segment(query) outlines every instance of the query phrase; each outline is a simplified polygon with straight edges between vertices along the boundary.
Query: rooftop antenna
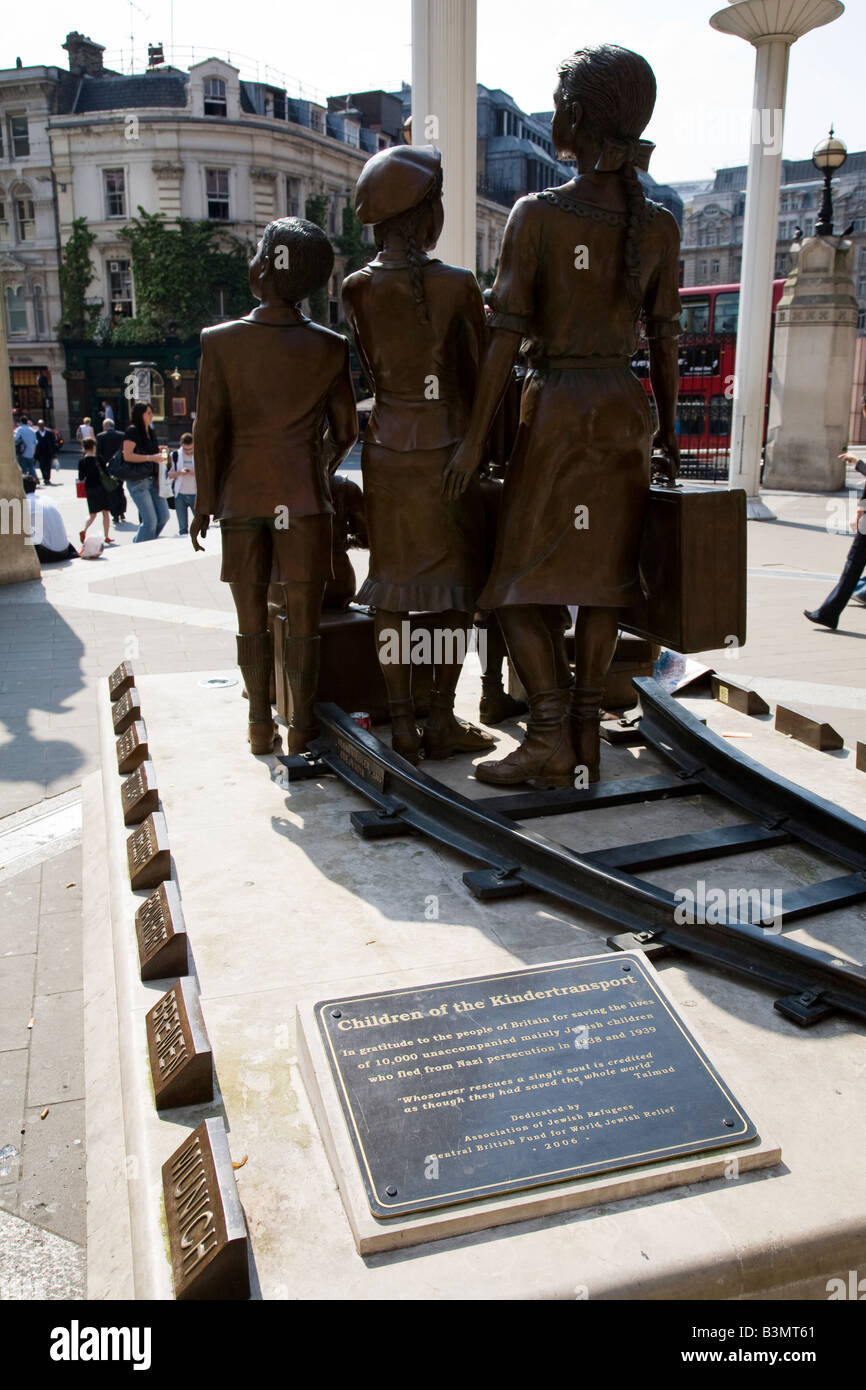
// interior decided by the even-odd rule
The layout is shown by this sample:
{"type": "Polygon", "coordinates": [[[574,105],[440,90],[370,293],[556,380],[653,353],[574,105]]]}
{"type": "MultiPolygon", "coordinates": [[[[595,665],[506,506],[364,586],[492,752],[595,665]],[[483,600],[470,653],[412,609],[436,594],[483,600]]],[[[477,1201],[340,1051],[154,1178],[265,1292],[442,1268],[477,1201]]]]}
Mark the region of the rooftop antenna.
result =
{"type": "Polygon", "coordinates": [[[150,18],[149,13],[145,13],[135,2],[135,0],[126,0],[130,8],[130,33],[131,55],[131,73],[135,72],[135,55],[134,24],[133,11],[137,12],[148,22],[150,18]]]}

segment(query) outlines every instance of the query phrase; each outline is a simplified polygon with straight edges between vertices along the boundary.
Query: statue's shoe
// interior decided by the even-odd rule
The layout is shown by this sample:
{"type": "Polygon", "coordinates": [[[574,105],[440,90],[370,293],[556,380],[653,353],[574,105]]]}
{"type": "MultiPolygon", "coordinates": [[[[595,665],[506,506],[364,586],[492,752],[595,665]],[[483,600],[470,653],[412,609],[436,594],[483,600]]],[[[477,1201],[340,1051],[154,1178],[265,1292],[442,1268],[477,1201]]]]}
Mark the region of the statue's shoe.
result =
{"type": "Polygon", "coordinates": [[[446,723],[431,722],[424,728],[423,741],[425,755],[428,760],[443,760],[460,753],[476,753],[491,752],[497,744],[493,736],[451,715],[446,723]]]}
{"type": "Polygon", "coordinates": [[[252,755],[260,755],[267,754],[272,751],[277,733],[277,728],[273,720],[264,722],[250,722],[248,726],[248,736],[252,755]]]}
{"type": "Polygon", "coordinates": [[[516,699],[501,689],[487,694],[482,694],[479,706],[479,717],[482,724],[495,727],[509,719],[518,717],[528,712],[528,704],[524,701],[516,699]]]}

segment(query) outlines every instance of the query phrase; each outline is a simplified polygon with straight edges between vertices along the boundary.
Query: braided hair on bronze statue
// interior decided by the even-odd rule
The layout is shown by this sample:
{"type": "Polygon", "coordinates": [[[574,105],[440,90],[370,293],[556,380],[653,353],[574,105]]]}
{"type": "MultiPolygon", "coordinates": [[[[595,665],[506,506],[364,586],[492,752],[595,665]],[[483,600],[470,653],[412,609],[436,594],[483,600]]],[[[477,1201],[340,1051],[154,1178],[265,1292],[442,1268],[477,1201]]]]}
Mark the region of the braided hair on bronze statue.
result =
{"type": "Polygon", "coordinates": [[[431,213],[442,192],[442,172],[440,168],[436,182],[422,202],[408,211],[374,226],[374,233],[377,249],[382,250],[388,236],[402,238],[408,263],[413,297],[419,322],[427,324],[429,320],[423,278],[424,254],[427,246],[431,244],[429,237],[431,213]]]}
{"type": "Polygon", "coordinates": [[[616,45],[600,45],[579,50],[561,64],[558,70],[563,100],[569,109],[579,105],[582,113],[581,125],[601,153],[608,147],[622,150],[624,155],[617,167],[625,187],[627,202],[624,262],[629,300],[637,317],[641,301],[641,239],[647,216],[647,204],[630,151],[651,118],[656,100],[656,82],[651,68],[642,56],[616,45]]]}

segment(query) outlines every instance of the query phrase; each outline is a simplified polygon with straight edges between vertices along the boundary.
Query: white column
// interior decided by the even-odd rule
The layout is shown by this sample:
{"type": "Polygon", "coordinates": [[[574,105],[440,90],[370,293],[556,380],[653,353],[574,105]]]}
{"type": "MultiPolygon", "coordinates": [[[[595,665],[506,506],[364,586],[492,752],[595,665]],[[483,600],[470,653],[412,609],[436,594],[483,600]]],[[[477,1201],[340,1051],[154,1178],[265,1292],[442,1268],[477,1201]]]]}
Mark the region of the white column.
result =
{"type": "Polygon", "coordinates": [[[476,71],[477,0],[412,0],[412,143],[436,145],[441,151],[443,160],[445,224],[436,254],[445,262],[475,271],[476,233],[477,100],[476,71]]]}
{"type": "Polygon", "coordinates": [[[732,0],[728,8],[713,15],[710,22],[715,29],[747,39],[756,49],[751,145],[747,181],[736,368],[734,388],[729,487],[746,489],[749,517],[767,518],[773,515],[760,499],[760,468],[769,361],[770,322],[776,241],[789,46],[809,30],[835,20],[845,9],[839,0],[775,0],[771,6],[764,0],[732,0]]]}

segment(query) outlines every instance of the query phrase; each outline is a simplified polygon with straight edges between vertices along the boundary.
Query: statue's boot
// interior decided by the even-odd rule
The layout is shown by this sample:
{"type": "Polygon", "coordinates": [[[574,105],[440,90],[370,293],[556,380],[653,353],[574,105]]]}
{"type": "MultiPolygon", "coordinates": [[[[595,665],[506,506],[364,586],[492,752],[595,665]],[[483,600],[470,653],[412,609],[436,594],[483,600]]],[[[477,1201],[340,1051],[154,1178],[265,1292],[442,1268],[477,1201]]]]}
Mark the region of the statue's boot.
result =
{"type": "Polygon", "coordinates": [[[482,678],[482,692],[479,708],[479,718],[482,723],[489,726],[496,726],[511,718],[527,713],[528,705],[525,701],[514,698],[504,690],[502,679],[500,675],[482,678]]]}
{"type": "Polygon", "coordinates": [[[248,720],[248,735],[251,751],[254,755],[266,754],[272,751],[277,730],[272,717],[270,693],[273,664],[273,648],[271,634],[266,631],[253,634],[237,634],[237,657],[249,701],[248,720]]]}
{"type": "Polygon", "coordinates": [[[455,717],[453,711],[455,693],[438,691],[434,686],[430,695],[430,715],[424,729],[423,742],[426,757],[431,760],[442,760],[459,753],[475,753],[492,751],[496,744],[493,736],[455,717]]]}
{"type": "Polygon", "coordinates": [[[490,785],[509,786],[530,782],[539,789],[573,786],[575,757],[572,746],[566,694],[559,690],[551,690],[530,697],[530,712],[526,736],[521,746],[501,761],[481,763],[475,767],[476,779],[490,785]]]}
{"type": "Polygon", "coordinates": [[[298,637],[287,635],[284,641],[284,670],[291,697],[292,715],[288,738],[289,754],[302,754],[319,731],[312,714],[318,686],[321,642],[321,637],[298,637]]]}
{"type": "Polygon", "coordinates": [[[411,698],[388,701],[392,730],[392,750],[414,766],[418,764],[421,745],[421,740],[415,716],[414,704],[411,698]]]}
{"type": "Polygon", "coordinates": [[[572,695],[570,717],[571,735],[575,756],[575,764],[578,771],[582,766],[587,769],[589,784],[600,781],[600,726],[601,704],[604,693],[604,688],[575,688],[572,695]]]}

